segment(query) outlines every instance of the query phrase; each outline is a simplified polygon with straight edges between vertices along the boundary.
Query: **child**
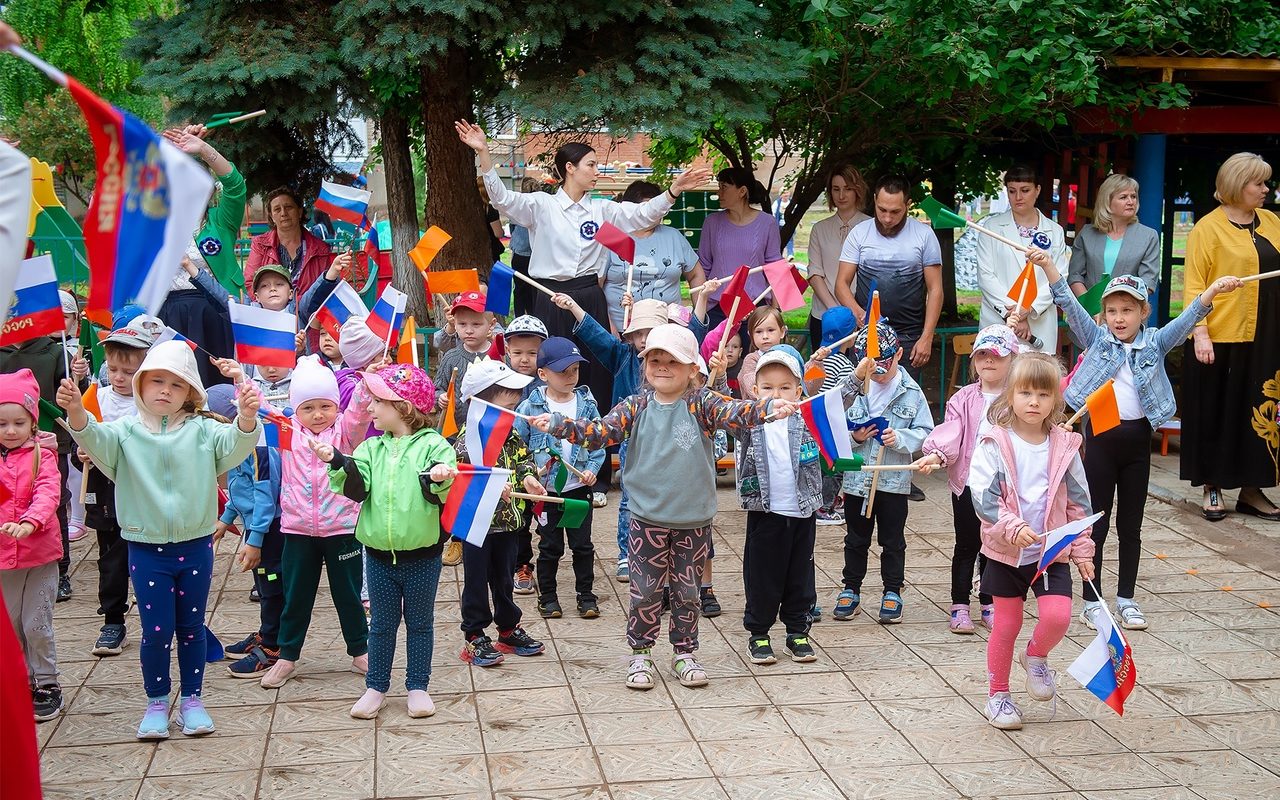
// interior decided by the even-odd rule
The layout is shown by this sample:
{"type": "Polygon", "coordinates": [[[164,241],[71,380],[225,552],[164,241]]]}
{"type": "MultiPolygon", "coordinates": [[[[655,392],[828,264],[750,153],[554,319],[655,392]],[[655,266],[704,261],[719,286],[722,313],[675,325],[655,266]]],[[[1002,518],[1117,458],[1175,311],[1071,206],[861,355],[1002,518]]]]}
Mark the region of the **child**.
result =
{"type": "MultiPolygon", "coordinates": [[[[862,499],[860,503],[846,504],[846,535],[844,543],[843,586],[831,615],[837,620],[847,620],[857,612],[861,602],[861,586],[866,574],[873,527],[881,547],[880,564],[884,590],[877,620],[883,624],[896,624],[902,621],[903,607],[901,593],[905,579],[905,532],[911,471],[880,473],[870,519],[864,515],[874,472],[846,472],[843,483],[845,495],[862,499]]],[[[921,388],[899,365],[903,354],[895,330],[881,319],[876,326],[881,357],[875,363],[869,393],[858,397],[848,411],[848,418],[853,424],[854,453],[862,456],[866,464],[904,465],[911,463],[911,456],[934,426],[930,410],[921,388]],[[876,417],[887,421],[887,428],[877,437],[876,417]]],[[[867,330],[864,326],[854,342],[854,354],[859,363],[867,356],[867,330]]]]}
{"type": "MultiPolygon", "coordinates": [[[[507,364],[517,373],[532,378],[521,392],[520,403],[526,401],[535,389],[546,385],[537,375],[538,352],[542,344],[548,337],[547,329],[541,320],[529,315],[515,317],[508,325],[505,334],[507,364]]],[[[533,514],[527,508],[522,523],[516,532],[517,542],[516,569],[514,577],[514,593],[524,595],[533,594],[533,565],[532,538],[533,514]]]]}
{"type": "Polygon", "coordinates": [[[430,425],[436,395],[428,375],[416,366],[400,364],[363,374],[374,424],[384,434],[363,441],[348,457],[328,444],[311,440],[318,457],[329,463],[331,488],[362,504],[355,535],[366,547],[372,613],[366,691],[349,712],[356,719],[374,719],[383,706],[389,687],[397,633],[403,612],[406,628],[406,680],[408,715],[413,718],[430,717],[436,710],[428,692],[434,641],[434,608],[441,568],[442,536],[440,528],[440,502],[448,490],[455,460],[453,450],[430,425]]]}
{"type": "Polygon", "coordinates": [[[1023,622],[1023,608],[1028,587],[1036,594],[1038,621],[1025,650],[1019,652],[1019,661],[1026,672],[1026,689],[1033,699],[1046,702],[1055,696],[1055,673],[1047,667],[1047,655],[1063,638],[1071,620],[1072,582],[1066,560],[1074,561],[1084,581],[1094,578],[1094,542],[1081,535],[1050,564],[1044,578],[1033,581],[1044,533],[1088,516],[1090,505],[1086,479],[1079,453],[1081,437],[1057,426],[1064,418],[1060,366],[1050,355],[1026,352],[1013,360],[1006,387],[987,414],[991,426],[981,435],[970,466],[968,484],[981,525],[982,551],[987,559],[980,586],[994,598],[995,612],[987,653],[989,692],[986,713],[992,726],[1007,730],[1021,729],[1021,713],[1009,694],[1009,676],[1015,643],[1023,622]]]}
{"type": "Polygon", "coordinates": [[[753,310],[746,318],[744,327],[750,338],[751,344],[750,351],[742,358],[742,366],[739,372],[739,383],[744,399],[754,399],[755,383],[754,374],[758,361],[764,352],[785,340],[787,333],[787,329],[780,310],[772,306],[762,306],[753,310]]]}
{"type": "Polygon", "coordinates": [[[281,529],[284,535],[282,558],[284,605],[280,621],[278,661],[261,677],[262,688],[279,688],[293,676],[309,628],[322,566],[327,572],[331,594],[353,670],[364,674],[368,669],[368,627],[359,594],[362,577],[361,547],[354,534],[359,514],[359,504],[330,490],[324,465],[302,441],[316,439],[339,450],[351,450],[365,438],[371,418],[368,400],[359,386],[346,411],[338,412],[339,392],[335,376],[313,356],[301,358],[291,376],[290,403],[294,409],[293,449],[281,449],[281,529]]]}
{"type": "MultiPolygon", "coordinates": [[[[970,598],[976,558],[979,575],[985,570],[986,558],[980,552],[981,543],[980,526],[967,485],[970,463],[979,437],[989,426],[987,411],[1004,389],[1010,364],[1019,349],[1017,337],[1007,325],[999,324],[986,327],[976,337],[971,355],[971,364],[976,380],[961,389],[947,401],[944,422],[934,429],[922,446],[923,456],[914,463],[927,475],[940,467],[947,467],[951,491],[955,537],[951,568],[951,603],[948,629],[954,634],[971,635],[975,630],[970,614],[970,598]]],[[[994,611],[990,594],[979,591],[981,625],[991,630],[994,611]]]]}
{"type": "MultiPolygon", "coordinates": [[[[279,503],[281,467],[279,450],[260,443],[251,456],[231,469],[227,477],[227,503],[214,531],[215,545],[238,516],[243,524],[241,548],[236,560],[242,571],[251,571],[259,600],[259,628],[241,641],[223,648],[225,656],[235,661],[226,668],[233,678],[259,678],[276,663],[279,657],[278,635],[284,599],[280,570],[284,537],[281,531],[279,503]]],[[[228,383],[209,388],[209,406],[214,412],[228,417],[233,415],[235,387],[228,383]]]]}
{"type": "Polygon", "coordinates": [[[339,409],[343,411],[349,406],[362,372],[375,372],[387,364],[387,349],[384,340],[372,332],[364,319],[352,315],[342,326],[339,332],[338,348],[341,354],[342,365],[334,369],[335,375],[339,388],[339,409]]]}
{"type": "Polygon", "coordinates": [[[671,668],[682,685],[692,687],[707,685],[707,673],[697,660],[699,607],[698,594],[699,569],[707,555],[716,508],[715,473],[712,433],[720,427],[732,432],[765,422],[766,415],[787,416],[796,409],[788,401],[769,399],[752,403],[730,400],[704,389],[692,389],[697,366],[697,341],[692,331],[675,324],[664,324],[648,332],[646,346],[641,352],[648,388],[619,404],[601,420],[566,419],[557,414],[538,416],[530,425],[559,438],[594,449],[632,437],[632,450],[623,468],[623,479],[631,486],[630,557],[636,574],[631,582],[627,634],[632,652],[625,685],[641,691],[655,686],[651,649],[660,630],[662,590],[671,585],[672,610],[669,637],[675,652],[671,668]]]}
{"type": "Polygon", "coordinates": [[[176,636],[181,685],[178,721],[185,736],[213,733],[214,725],[200,698],[207,654],[204,621],[213,564],[212,532],[216,523],[215,480],[252,453],[262,430],[257,418],[259,396],[251,384],[242,384],[235,423],[223,423],[199,412],[207,403],[192,350],[183,342],[172,340],[151,347],[132,381],[138,415],[99,424],[84,411],[79,388],[68,378],[56,393],[76,442],[93,458],[94,466],[116,482],[117,512],[124,539],[128,542],[129,568],[143,632],[139,649],[148,708],[136,732],[139,739],[168,738],[171,644],[176,636]]]}
{"type": "Polygon", "coordinates": [[[1211,310],[1215,296],[1244,286],[1238,278],[1229,276],[1218,279],[1166,326],[1153,329],[1144,325],[1150,313],[1146,282],[1135,276],[1116,276],[1105,286],[1102,302],[1102,324],[1098,324],[1083,308],[1050,258],[1037,258],[1051,284],[1054,300],[1065,312],[1071,330],[1085,348],[1083,360],[1066,389],[1066,401],[1072,408],[1083,408],[1088,395],[1113,378],[1121,425],[1095,436],[1091,423],[1085,430],[1084,464],[1095,509],[1104,514],[1093,526],[1092,537],[1095,544],[1094,568],[1098,581],[1083,587],[1085,605],[1080,618],[1093,629],[1103,601],[1093,593],[1101,584],[1102,549],[1110,527],[1112,502],[1116,498],[1116,527],[1119,544],[1119,570],[1116,605],[1122,628],[1144,630],[1148,623],[1134,598],[1140,555],[1141,531],[1150,473],[1150,435],[1175,415],[1176,403],[1166,370],[1164,355],[1185,341],[1192,330],[1211,310]]]}
{"type": "Polygon", "coordinates": [[[319,336],[319,349],[323,364],[336,372],[344,368],[344,361],[338,340],[334,338],[328,329],[322,327],[319,336]]]}
{"type": "MultiPolygon", "coordinates": [[[[834,351],[830,349],[834,343],[846,338],[856,330],[856,322],[851,310],[843,306],[835,306],[825,311],[821,319],[822,331],[822,345],[812,354],[811,363],[820,365],[825,375],[821,380],[812,381],[809,387],[811,393],[821,393],[840,385],[854,372],[854,365],[846,353],[854,346],[851,341],[834,351]]],[[[816,525],[845,525],[844,498],[840,491],[842,480],[839,475],[823,475],[823,505],[816,513],[816,525]]]]}
{"type": "MultiPolygon", "coordinates": [[[[105,619],[92,653],[100,657],[120,655],[127,640],[125,620],[129,607],[129,556],[127,543],[122,539],[115,501],[115,484],[100,470],[91,468],[87,453],[81,450],[86,468],[86,522],[95,530],[98,546],[97,559],[99,612],[105,619]]],[[[133,380],[153,342],[153,336],[143,328],[120,328],[111,332],[103,341],[105,357],[106,382],[99,385],[96,396],[103,423],[137,416],[139,412],[134,395],[133,380]]]]}
{"type": "MultiPolygon", "coordinates": [[[[69,457],[68,461],[67,486],[71,504],[68,509],[68,542],[75,542],[85,537],[87,533],[84,516],[85,512],[84,505],[80,497],[81,488],[84,477],[77,458],[69,457]]],[[[64,323],[65,339],[63,343],[68,359],[77,358],[81,355],[79,339],[81,320],[78,300],[69,292],[59,289],[58,291],[64,323]]]]}
{"type": "MultiPolygon", "coordinates": [[[[578,615],[583,618],[599,617],[598,600],[593,590],[594,556],[591,532],[594,509],[589,509],[585,519],[575,528],[558,527],[564,505],[549,505],[545,507],[545,522],[540,522],[537,570],[539,613],[545,618],[561,618],[562,610],[558,602],[557,575],[559,561],[564,553],[566,538],[571,551],[578,615]]],[[[580,364],[587,362],[576,346],[567,338],[551,337],[542,344],[537,361],[539,378],[547,384],[535,391],[518,407],[518,413],[530,416],[554,413],[573,419],[596,419],[600,414],[589,387],[578,384],[580,364]]],[[[566,468],[568,476],[558,496],[589,501],[606,454],[604,449],[589,449],[532,429],[526,420],[518,419],[515,430],[529,443],[540,475],[545,474],[548,486],[553,484],[558,470],[566,468]]]]}
{"type": "Polygon", "coordinates": [[[57,564],[63,549],[56,513],[59,481],[54,438],[48,434],[47,451],[38,440],[39,387],[31,370],[23,369],[0,376],[0,486],[6,499],[0,502],[0,587],[8,613],[25,655],[35,721],[47,721],[56,718],[63,708],[62,691],[59,684],[53,622],[53,611],[58,581],[57,564]]]}
{"type": "MultiPolygon", "coordinates": [[[[746,534],[743,556],[743,578],[746,600],[743,624],[749,634],[748,657],[752,663],[765,665],[777,662],[769,638],[769,629],[779,617],[786,628],[786,647],[795,662],[810,662],[817,658],[807,636],[810,626],[809,612],[816,602],[813,554],[816,534],[815,513],[822,502],[822,474],[819,449],[802,419],[795,417],[755,426],[736,433],[741,445],[736,452],[738,492],[742,508],[747,511],[746,534]]],[[[794,348],[779,344],[760,357],[755,373],[755,392],[758,397],[797,402],[804,393],[802,360],[794,348]]],[[[861,388],[857,380],[844,383],[846,402],[851,402],[861,388]]]]}
{"type": "MultiPolygon", "coordinates": [[[[732,397],[741,397],[740,386],[736,377],[730,377],[734,369],[739,363],[742,356],[742,344],[740,336],[732,334],[725,342],[723,353],[724,372],[723,376],[718,375],[717,380],[723,378],[725,382],[726,394],[732,397]]],[[[711,330],[701,342],[699,352],[704,364],[709,362],[717,351],[725,328],[729,320],[725,320],[711,330]]]]}
{"type": "MultiPolygon", "coordinates": [[[[525,522],[525,501],[509,499],[510,491],[520,488],[535,494],[546,493],[537,479],[534,461],[523,439],[513,428],[503,445],[495,466],[513,471],[510,482],[504,489],[505,501],[499,504],[482,546],[463,546],[464,581],[461,602],[461,629],[466,640],[461,654],[462,661],[482,667],[494,666],[504,660],[504,652],[526,657],[543,653],[544,645],[530,637],[519,624],[523,614],[513,600],[513,581],[518,542],[516,533],[525,522]],[[497,648],[485,632],[490,623],[496,623],[499,634],[497,648]]],[[[517,374],[501,362],[486,359],[473,364],[461,386],[461,395],[466,402],[476,399],[512,410],[519,401],[520,393],[530,381],[529,377],[517,374]]],[[[466,444],[465,424],[453,443],[459,462],[473,463],[466,444]]]]}

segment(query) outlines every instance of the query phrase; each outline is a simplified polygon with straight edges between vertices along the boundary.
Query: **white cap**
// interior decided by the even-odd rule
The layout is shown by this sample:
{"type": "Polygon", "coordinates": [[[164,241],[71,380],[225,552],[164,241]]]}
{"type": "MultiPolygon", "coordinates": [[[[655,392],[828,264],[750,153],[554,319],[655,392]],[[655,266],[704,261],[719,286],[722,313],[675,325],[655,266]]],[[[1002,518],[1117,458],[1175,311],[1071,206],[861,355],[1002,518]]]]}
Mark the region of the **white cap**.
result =
{"type": "Polygon", "coordinates": [[[784,350],[774,348],[764,353],[757,362],[756,371],[757,375],[766,366],[772,364],[780,364],[786,367],[799,379],[803,379],[803,365],[792,355],[784,350]]]}
{"type": "Polygon", "coordinates": [[[72,314],[79,313],[79,306],[75,297],[69,292],[60,289],[58,292],[61,306],[61,310],[63,314],[72,314]]]}
{"type": "Polygon", "coordinates": [[[503,362],[485,358],[469,366],[463,378],[460,389],[463,399],[467,400],[489,388],[495,386],[516,390],[522,390],[533,380],[532,376],[523,375],[515,372],[503,362]]]}
{"type": "Polygon", "coordinates": [[[675,323],[665,323],[652,328],[646,340],[646,348],[638,355],[642,359],[652,351],[661,351],[669,353],[677,362],[685,364],[696,364],[698,355],[698,344],[694,334],[688,329],[675,323]]]}
{"type": "Polygon", "coordinates": [[[517,317],[508,324],[504,331],[504,336],[508,338],[520,335],[531,335],[545,339],[549,338],[549,333],[544,323],[539,319],[531,315],[526,314],[517,317]]]}

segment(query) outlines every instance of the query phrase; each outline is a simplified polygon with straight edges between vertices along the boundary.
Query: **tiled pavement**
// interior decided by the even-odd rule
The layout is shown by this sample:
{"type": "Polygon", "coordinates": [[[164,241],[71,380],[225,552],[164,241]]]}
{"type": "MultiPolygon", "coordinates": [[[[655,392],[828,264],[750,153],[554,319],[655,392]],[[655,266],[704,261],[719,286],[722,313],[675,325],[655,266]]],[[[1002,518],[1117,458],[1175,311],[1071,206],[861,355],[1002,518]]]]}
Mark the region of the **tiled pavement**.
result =
{"type": "MultiPolygon", "coordinates": [[[[666,643],[657,648],[663,680],[648,694],[624,688],[624,587],[612,580],[614,506],[597,515],[598,582],[603,618],[539,621],[530,598],[520,598],[530,632],[547,643],[547,654],[483,671],[457,660],[461,569],[446,568],[439,595],[432,693],[439,711],[432,719],[409,720],[399,688],[377,722],[354,721],[346,714],[363,684],[347,667],[331,607],[319,606],[298,679],[272,691],[212,668],[204,690],[219,732],[207,738],[140,744],[132,735],[142,709],[135,645],[116,658],[97,660],[88,654],[97,632],[94,550],[87,539],[74,550],[75,599],[57,607],[57,633],[69,713],[38,728],[48,798],[276,798],[456,797],[553,798],[875,797],[1204,798],[1280,797],[1280,584],[1275,542],[1263,525],[1252,529],[1233,522],[1213,526],[1175,506],[1149,502],[1138,594],[1152,630],[1130,634],[1140,678],[1122,719],[1066,677],[1065,668],[1091,637],[1078,621],[1052,657],[1061,688],[1056,712],[1017,693],[1028,723],[1022,732],[996,732],[983,719],[985,652],[983,636],[957,637],[945,629],[952,524],[945,486],[936,475],[924,483],[929,500],[910,507],[905,624],[883,628],[863,614],[844,624],[825,619],[811,633],[821,656],[816,664],[752,667],[742,656],[740,557],[744,520],[729,489],[721,489],[715,584],[727,613],[701,625],[702,657],[713,679],[707,689],[682,689],[665,669],[666,643]]],[[[231,542],[220,548],[211,626],[228,642],[254,629],[258,606],[247,602],[248,578],[229,571],[231,542]]],[[[828,613],[839,581],[843,527],[819,527],[819,594],[828,613]]],[[[1156,485],[1174,490],[1168,461],[1157,458],[1156,485]]]]}

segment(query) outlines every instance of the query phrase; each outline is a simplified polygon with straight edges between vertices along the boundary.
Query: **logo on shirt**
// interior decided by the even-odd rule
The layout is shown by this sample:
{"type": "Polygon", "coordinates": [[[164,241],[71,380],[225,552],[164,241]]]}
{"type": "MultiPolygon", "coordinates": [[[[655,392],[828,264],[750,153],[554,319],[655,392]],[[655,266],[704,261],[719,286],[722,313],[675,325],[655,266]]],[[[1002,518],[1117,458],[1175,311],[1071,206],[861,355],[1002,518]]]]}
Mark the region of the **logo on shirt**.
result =
{"type": "Polygon", "coordinates": [[[675,444],[683,450],[690,451],[697,441],[699,433],[692,423],[686,420],[681,420],[673,425],[674,439],[675,444]]]}
{"type": "Polygon", "coordinates": [[[214,256],[219,254],[222,249],[222,244],[218,239],[211,237],[204,237],[198,244],[198,248],[201,253],[206,256],[214,256]]]}
{"type": "Polygon", "coordinates": [[[1036,247],[1043,250],[1050,250],[1052,242],[1048,234],[1042,231],[1036,230],[1031,236],[1031,244],[1036,247]]]}
{"type": "Polygon", "coordinates": [[[599,226],[593,221],[586,221],[580,227],[580,237],[584,240],[594,240],[599,226]]]}

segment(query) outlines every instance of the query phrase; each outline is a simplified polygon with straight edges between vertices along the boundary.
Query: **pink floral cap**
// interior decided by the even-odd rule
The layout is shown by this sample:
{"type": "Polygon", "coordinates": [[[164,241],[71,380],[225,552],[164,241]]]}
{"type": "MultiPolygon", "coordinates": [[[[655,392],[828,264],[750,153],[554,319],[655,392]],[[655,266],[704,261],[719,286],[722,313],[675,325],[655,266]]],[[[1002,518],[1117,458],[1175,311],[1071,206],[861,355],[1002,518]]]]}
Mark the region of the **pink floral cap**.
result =
{"type": "Polygon", "coordinates": [[[435,388],[427,373],[417,366],[406,364],[393,364],[385,367],[375,373],[363,373],[362,377],[370,393],[384,401],[406,401],[421,413],[430,413],[434,410],[436,402],[435,388]]]}

